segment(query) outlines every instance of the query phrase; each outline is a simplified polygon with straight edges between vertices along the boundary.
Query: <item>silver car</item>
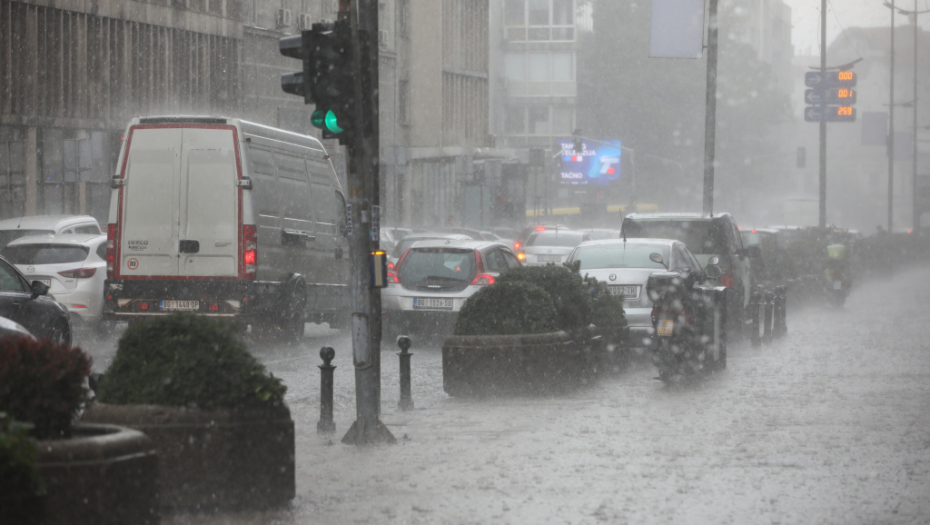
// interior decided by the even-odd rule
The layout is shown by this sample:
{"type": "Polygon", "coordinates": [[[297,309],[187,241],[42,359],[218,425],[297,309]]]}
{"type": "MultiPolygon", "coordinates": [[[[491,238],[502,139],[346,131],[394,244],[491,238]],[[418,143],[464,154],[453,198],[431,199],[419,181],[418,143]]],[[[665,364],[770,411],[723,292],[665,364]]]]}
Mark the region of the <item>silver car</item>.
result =
{"type": "Polygon", "coordinates": [[[675,240],[638,238],[629,240],[617,239],[585,242],[578,246],[568,258],[568,262],[580,261],[580,271],[582,275],[589,275],[607,284],[611,294],[623,296],[625,313],[630,331],[629,345],[641,353],[643,348],[649,348],[652,344],[653,327],[651,317],[653,304],[645,292],[646,281],[652,273],[669,270],[678,270],[689,267],[702,274],[700,263],[683,243],[675,240]]]}
{"type": "Polygon", "coordinates": [[[583,242],[592,240],[589,234],[577,231],[556,229],[533,232],[527,239],[518,257],[522,263],[529,265],[544,265],[550,263],[560,264],[566,261],[572,250],[583,242]]]}
{"type": "Polygon", "coordinates": [[[388,287],[382,290],[382,312],[389,337],[403,331],[412,331],[424,333],[445,333],[452,325],[466,299],[486,285],[493,284],[499,275],[507,269],[521,266],[511,248],[503,243],[488,241],[441,239],[419,241],[410,246],[389,274],[388,287]]]}

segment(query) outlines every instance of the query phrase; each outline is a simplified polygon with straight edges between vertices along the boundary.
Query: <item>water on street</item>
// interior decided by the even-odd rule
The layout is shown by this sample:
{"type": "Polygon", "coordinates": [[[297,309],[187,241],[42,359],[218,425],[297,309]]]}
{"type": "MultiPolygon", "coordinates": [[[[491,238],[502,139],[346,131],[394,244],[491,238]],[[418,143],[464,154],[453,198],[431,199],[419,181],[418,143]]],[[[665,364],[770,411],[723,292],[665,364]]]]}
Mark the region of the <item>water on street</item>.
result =
{"type": "MultiPolygon", "coordinates": [[[[892,280],[858,283],[843,309],[789,304],[788,336],[756,349],[745,342],[729,347],[728,370],[692,387],[667,388],[654,379],[656,369],[644,361],[573,394],[544,398],[456,399],[443,393],[440,344],[412,347],[414,411],[399,411],[397,346],[386,341],[382,354],[382,420],[397,439],[397,444],[360,448],[338,442],[356,417],[350,342],[345,333],[310,324],[302,346],[251,347],[254,353],[289,386],[287,398],[297,429],[297,497],[290,508],[256,513],[162,516],[164,524],[328,524],[647,523],[820,524],[930,523],[930,325],[921,321],[930,303],[930,271],[921,267],[895,276],[892,280]],[[336,347],[335,435],[318,435],[320,346],[336,347]]],[[[77,341],[95,356],[95,369],[104,370],[116,345],[114,339],[77,341]]]]}

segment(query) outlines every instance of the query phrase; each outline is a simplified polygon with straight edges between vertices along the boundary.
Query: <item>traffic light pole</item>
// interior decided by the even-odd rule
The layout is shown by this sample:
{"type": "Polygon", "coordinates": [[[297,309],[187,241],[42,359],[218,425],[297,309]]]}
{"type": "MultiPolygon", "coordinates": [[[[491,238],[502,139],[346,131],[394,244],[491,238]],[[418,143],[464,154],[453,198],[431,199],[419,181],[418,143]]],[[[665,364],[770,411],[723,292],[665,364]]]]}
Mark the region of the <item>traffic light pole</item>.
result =
{"type": "MultiPolygon", "coordinates": [[[[819,123],[819,214],[819,226],[822,228],[826,226],[826,156],[827,128],[825,120],[819,123]]],[[[826,51],[827,47],[826,34],[826,0],[821,0],[821,75],[826,76],[826,51]]]]}
{"type": "Polygon", "coordinates": [[[351,333],[356,384],[357,419],[342,439],[342,443],[360,445],[396,442],[395,438],[380,420],[380,385],[381,300],[380,289],[372,288],[371,275],[372,254],[379,248],[380,207],[379,194],[378,76],[378,45],[361,45],[361,36],[366,34],[368,43],[378,35],[378,0],[340,0],[340,20],[347,16],[350,26],[353,63],[350,69],[361,73],[354,76],[354,101],[371,100],[370,105],[358,105],[370,111],[355,111],[352,126],[355,136],[347,143],[348,177],[348,197],[353,228],[349,239],[351,267],[350,290],[352,301],[351,333]],[[363,92],[363,75],[367,75],[370,92],[363,92]],[[368,55],[367,60],[363,59],[363,53],[368,55]]]}
{"type": "Polygon", "coordinates": [[[704,168],[703,213],[709,215],[713,214],[714,196],[714,182],[716,95],[717,58],[718,38],[718,0],[709,0],[709,14],[707,48],[707,70],[705,120],[704,168]]]}

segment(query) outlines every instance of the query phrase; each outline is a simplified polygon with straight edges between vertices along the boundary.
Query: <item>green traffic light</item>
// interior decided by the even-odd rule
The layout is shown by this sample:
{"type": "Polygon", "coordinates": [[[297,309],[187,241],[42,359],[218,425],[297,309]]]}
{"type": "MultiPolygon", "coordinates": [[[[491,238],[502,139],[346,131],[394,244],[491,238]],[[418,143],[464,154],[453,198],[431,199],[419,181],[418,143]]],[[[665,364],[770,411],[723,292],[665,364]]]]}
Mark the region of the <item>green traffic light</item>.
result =
{"type": "Polygon", "coordinates": [[[315,128],[324,129],[335,134],[341,134],[344,130],[338,124],[337,116],[332,110],[316,109],[311,116],[311,123],[315,128]]]}

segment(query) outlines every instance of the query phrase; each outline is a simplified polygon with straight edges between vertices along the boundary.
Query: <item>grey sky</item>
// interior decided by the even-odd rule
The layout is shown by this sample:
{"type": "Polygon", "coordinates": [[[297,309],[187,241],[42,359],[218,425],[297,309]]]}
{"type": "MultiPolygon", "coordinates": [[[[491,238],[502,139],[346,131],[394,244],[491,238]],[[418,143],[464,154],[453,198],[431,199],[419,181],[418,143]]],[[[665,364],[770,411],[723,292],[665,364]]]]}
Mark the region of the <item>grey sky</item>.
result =
{"type": "MultiPolygon", "coordinates": [[[[888,8],[884,6],[882,0],[828,0],[827,37],[828,43],[833,41],[843,29],[851,27],[861,27],[888,26],[890,22],[890,13],[888,8]]],[[[784,0],[792,9],[792,38],[796,54],[819,55],[820,37],[820,0],[784,0]]],[[[895,0],[895,6],[908,10],[914,10],[914,0],[895,0]]],[[[925,30],[930,29],[930,12],[920,16],[920,26],[925,30]]],[[[917,0],[917,10],[930,9],[930,0],[917,0]]],[[[896,15],[895,25],[902,25],[910,23],[905,15],[896,15]]]]}

